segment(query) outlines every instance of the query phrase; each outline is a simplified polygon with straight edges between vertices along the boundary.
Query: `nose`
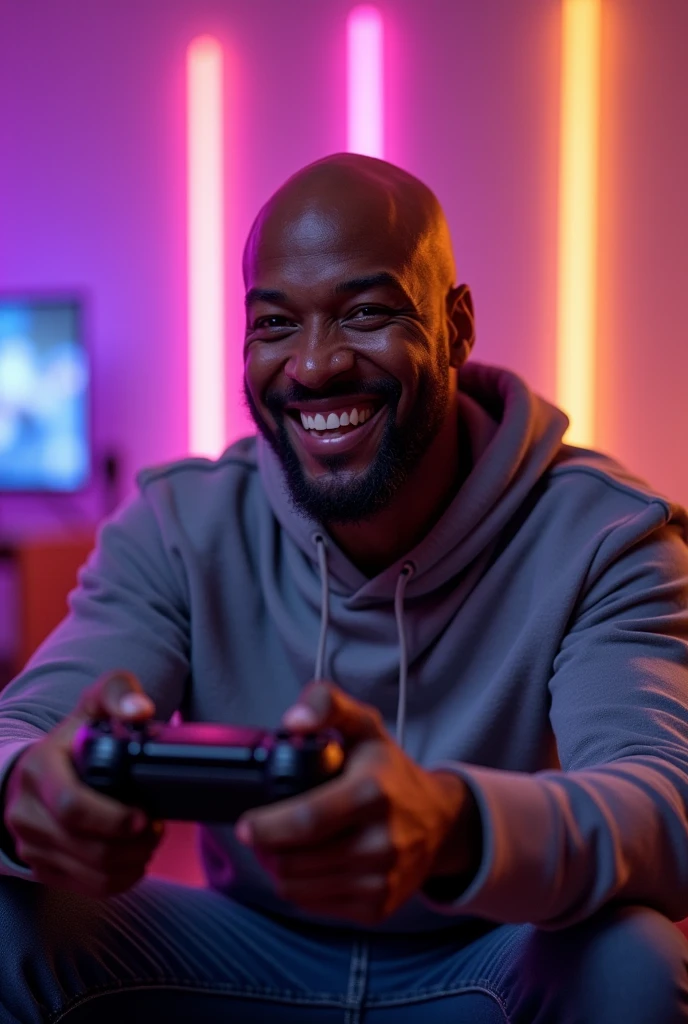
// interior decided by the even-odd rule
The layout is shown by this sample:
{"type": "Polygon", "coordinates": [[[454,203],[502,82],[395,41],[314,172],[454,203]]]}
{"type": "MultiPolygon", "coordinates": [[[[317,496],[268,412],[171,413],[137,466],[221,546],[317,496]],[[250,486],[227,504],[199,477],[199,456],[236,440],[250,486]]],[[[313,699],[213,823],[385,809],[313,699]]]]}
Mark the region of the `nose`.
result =
{"type": "Polygon", "coordinates": [[[328,337],[325,330],[315,328],[307,333],[303,332],[298,339],[297,345],[285,365],[285,374],[292,380],[312,390],[320,390],[333,378],[351,371],[355,364],[355,353],[334,335],[328,337]]]}

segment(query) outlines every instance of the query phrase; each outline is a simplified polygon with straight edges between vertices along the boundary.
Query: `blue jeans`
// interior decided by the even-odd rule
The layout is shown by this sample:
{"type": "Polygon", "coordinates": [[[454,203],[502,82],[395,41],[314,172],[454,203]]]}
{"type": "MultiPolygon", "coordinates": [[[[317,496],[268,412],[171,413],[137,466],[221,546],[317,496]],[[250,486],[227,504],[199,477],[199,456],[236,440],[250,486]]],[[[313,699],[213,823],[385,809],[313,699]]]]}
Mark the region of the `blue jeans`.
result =
{"type": "Polygon", "coordinates": [[[527,925],[494,927],[461,921],[436,935],[384,936],[310,926],[272,918],[211,891],[147,879],[126,894],[99,902],[25,881],[0,879],[0,1024],[68,1021],[104,1024],[179,1024],[183,1022],[259,1024],[500,1024],[666,1024],[688,1021],[687,943],[673,925],[655,911],[637,907],[609,910],[572,929],[548,933],[527,925]]]}

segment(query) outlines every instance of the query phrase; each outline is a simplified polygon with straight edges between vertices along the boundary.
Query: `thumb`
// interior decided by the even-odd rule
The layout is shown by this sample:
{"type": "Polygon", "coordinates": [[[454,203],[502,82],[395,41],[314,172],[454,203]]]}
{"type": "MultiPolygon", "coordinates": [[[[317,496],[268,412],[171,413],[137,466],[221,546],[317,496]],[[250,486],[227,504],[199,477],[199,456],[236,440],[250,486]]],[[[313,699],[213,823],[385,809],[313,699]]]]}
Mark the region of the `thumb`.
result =
{"type": "Polygon", "coordinates": [[[315,729],[332,728],[341,733],[344,738],[351,740],[378,739],[386,736],[386,731],[380,714],[377,709],[369,705],[355,700],[332,683],[317,680],[305,688],[296,704],[287,711],[283,717],[283,726],[296,732],[307,732],[315,729]]]}
{"type": "Polygon", "coordinates": [[[146,719],[151,717],[155,710],[154,704],[146,694],[136,676],[127,671],[121,670],[100,676],[95,684],[83,693],[75,711],[75,716],[80,720],[95,718],[112,718],[132,720],[146,719]]]}

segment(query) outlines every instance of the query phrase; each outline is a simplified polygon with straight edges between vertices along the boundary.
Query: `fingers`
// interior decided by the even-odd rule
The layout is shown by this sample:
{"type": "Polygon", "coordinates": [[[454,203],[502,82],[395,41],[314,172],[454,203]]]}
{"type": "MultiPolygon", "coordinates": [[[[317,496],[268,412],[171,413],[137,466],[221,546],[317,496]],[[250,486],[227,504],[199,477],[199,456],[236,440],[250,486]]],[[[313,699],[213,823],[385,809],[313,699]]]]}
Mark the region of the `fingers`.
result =
{"type": "Polygon", "coordinates": [[[335,840],[309,851],[262,855],[258,850],[258,858],[273,877],[276,890],[281,898],[310,913],[344,919],[360,924],[374,924],[382,921],[411,894],[412,888],[401,879],[398,854],[387,827],[376,824],[367,827],[343,840],[335,840]]]}
{"type": "Polygon", "coordinates": [[[387,827],[383,824],[375,824],[355,832],[347,838],[331,840],[316,847],[303,850],[289,850],[272,855],[270,871],[284,881],[311,880],[321,876],[343,875],[353,871],[363,874],[379,871],[386,872],[393,867],[396,857],[395,850],[387,827]]]}
{"type": "Polygon", "coordinates": [[[83,693],[76,711],[77,717],[83,719],[105,717],[136,719],[150,717],[154,712],[154,704],[146,694],[136,676],[124,669],[102,675],[94,685],[83,693]]]}
{"type": "Polygon", "coordinates": [[[372,773],[362,771],[364,760],[371,764],[385,743],[391,742],[377,709],[351,698],[332,683],[314,682],[304,690],[299,702],[286,712],[283,718],[284,727],[302,732],[320,728],[334,728],[357,749],[349,759],[343,777],[318,787],[306,794],[245,815],[236,825],[236,835],[243,842],[269,850],[278,850],[320,842],[353,826],[362,824],[378,811],[384,811],[385,795],[372,773]]]}
{"type": "Polygon", "coordinates": [[[142,879],[145,874],[146,862],[133,866],[126,866],[119,870],[111,872],[94,869],[59,850],[48,856],[44,848],[29,848],[27,850],[27,862],[32,868],[36,880],[44,884],[66,889],[89,897],[102,898],[126,891],[142,879]]]}
{"type": "Polygon", "coordinates": [[[120,863],[132,863],[138,859],[149,856],[159,843],[165,830],[161,822],[150,822],[141,833],[133,836],[98,838],[75,835],[67,830],[52,817],[44,805],[34,798],[28,798],[12,813],[11,828],[19,856],[23,845],[44,846],[47,850],[58,849],[68,852],[77,858],[100,868],[111,868],[120,863]]]}
{"type": "Polygon", "coordinates": [[[18,793],[33,793],[53,817],[67,832],[77,835],[108,838],[135,834],[146,828],[147,816],[140,809],[129,807],[88,787],[79,780],[71,760],[73,738],[78,726],[89,717],[148,718],[154,713],[154,705],[144,693],[136,677],[125,671],[102,676],[96,684],[84,693],[75,712],[42,741],[21,756],[11,774],[9,786],[13,796],[18,793]],[[124,700],[138,700],[138,710],[135,714],[132,705],[128,711],[124,700]]]}
{"type": "Polygon", "coordinates": [[[31,867],[40,882],[49,873],[72,871],[75,891],[92,892],[98,895],[106,894],[106,890],[120,891],[142,875],[163,834],[162,823],[152,822],[139,836],[116,839],[84,839],[68,832],[55,820],[38,800],[28,797],[14,811],[11,826],[17,857],[31,867]]]}
{"type": "Polygon", "coordinates": [[[298,732],[324,728],[336,729],[347,739],[355,741],[370,738],[381,738],[387,735],[381,716],[375,707],[357,701],[346,694],[332,683],[317,681],[310,684],[302,693],[298,703],[288,710],[283,717],[283,726],[298,732]]]}
{"type": "Polygon", "coordinates": [[[355,766],[347,774],[297,797],[290,798],[245,814],[236,825],[237,837],[250,845],[274,852],[310,846],[342,834],[353,827],[360,826],[375,818],[384,816],[388,798],[375,777],[355,770],[355,766]]]}
{"type": "Polygon", "coordinates": [[[306,851],[264,855],[258,850],[258,858],[273,876],[276,890],[281,897],[307,911],[320,914],[340,916],[359,922],[381,920],[388,911],[394,892],[392,882],[396,860],[396,854],[388,831],[384,826],[372,825],[341,840],[335,840],[306,851]]]}
{"type": "Polygon", "coordinates": [[[155,712],[155,705],[145,693],[137,677],[124,669],[102,675],[95,684],[82,693],[77,707],[53,731],[49,736],[65,748],[70,748],[77,730],[82,724],[90,719],[105,719],[110,718],[129,721],[142,721],[152,718],[155,712]]]}
{"type": "Polygon", "coordinates": [[[110,838],[136,834],[145,828],[148,820],[145,812],[137,808],[127,806],[88,787],[79,780],[69,758],[62,755],[62,751],[46,748],[43,752],[35,751],[33,757],[28,757],[19,763],[16,770],[20,773],[20,784],[22,792],[35,796],[57,823],[68,832],[77,835],[110,838]]]}

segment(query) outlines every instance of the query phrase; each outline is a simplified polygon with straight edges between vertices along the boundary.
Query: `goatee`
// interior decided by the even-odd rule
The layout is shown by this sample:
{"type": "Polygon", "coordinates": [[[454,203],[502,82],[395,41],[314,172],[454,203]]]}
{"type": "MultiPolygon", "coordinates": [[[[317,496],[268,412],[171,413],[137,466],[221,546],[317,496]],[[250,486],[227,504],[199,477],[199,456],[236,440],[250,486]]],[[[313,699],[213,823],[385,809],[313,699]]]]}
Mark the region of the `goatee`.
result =
{"type": "Polygon", "coordinates": [[[448,368],[437,367],[437,373],[420,378],[413,408],[402,425],[397,425],[396,416],[402,389],[397,379],[383,378],[361,382],[332,382],[327,391],[317,393],[294,382],[284,391],[267,391],[264,403],[274,418],[276,429],[271,429],[256,406],[245,379],[244,392],[247,405],[258,428],[272,448],[283,466],[289,496],[295,510],[324,525],[357,523],[372,517],[387,506],[407,479],[441,428],[446,410],[449,386],[448,368]],[[347,454],[324,457],[321,461],[330,473],[314,481],[306,476],[285,424],[286,406],[295,403],[305,403],[314,399],[359,397],[363,395],[380,398],[386,420],[378,449],[370,463],[361,473],[347,470],[348,460],[347,454]]]}

